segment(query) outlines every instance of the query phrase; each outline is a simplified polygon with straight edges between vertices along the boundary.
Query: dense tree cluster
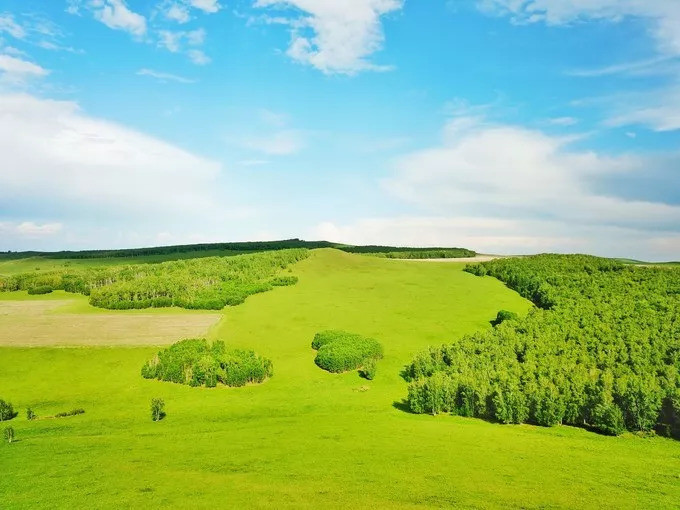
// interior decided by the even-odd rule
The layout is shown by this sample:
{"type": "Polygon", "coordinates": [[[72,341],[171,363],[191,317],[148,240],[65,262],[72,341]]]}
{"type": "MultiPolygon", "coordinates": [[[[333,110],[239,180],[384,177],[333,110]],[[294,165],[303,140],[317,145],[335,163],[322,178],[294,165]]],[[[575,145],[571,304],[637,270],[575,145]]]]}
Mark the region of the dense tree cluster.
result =
{"type": "Polygon", "coordinates": [[[328,330],[316,334],[312,343],[312,348],[318,351],[315,362],[319,367],[330,372],[338,373],[365,367],[366,373],[371,379],[375,373],[375,361],[383,357],[383,347],[378,341],[360,335],[339,330],[328,330]]]}
{"type": "Polygon", "coordinates": [[[0,280],[0,290],[27,290],[34,293],[40,289],[59,289],[89,295],[91,305],[109,309],[125,309],[176,306],[193,309],[220,309],[228,305],[239,305],[250,295],[271,290],[274,286],[291,285],[297,282],[297,278],[289,275],[281,276],[277,274],[292,264],[308,256],[308,251],[304,249],[285,250],[227,257],[211,257],[172,261],[155,264],[141,264],[79,269],[70,269],[41,273],[24,273],[0,280]]]}
{"type": "Polygon", "coordinates": [[[631,267],[609,260],[586,256],[539,255],[532,257],[497,260],[467,267],[467,271],[475,275],[496,277],[538,305],[524,319],[498,314],[495,328],[464,337],[454,344],[433,348],[416,356],[404,373],[411,382],[407,401],[412,411],[419,413],[449,412],[464,416],[480,417],[507,423],[531,423],[548,426],[562,423],[589,427],[608,434],[618,434],[624,431],[655,431],[680,439],[680,270],[676,268],[631,267]]]}
{"type": "Polygon", "coordinates": [[[12,403],[0,399],[0,421],[5,421],[13,419],[16,415],[12,403]]]}
{"type": "Polygon", "coordinates": [[[474,257],[476,253],[470,250],[459,248],[438,248],[436,249],[418,249],[402,250],[396,249],[392,251],[367,252],[365,254],[383,258],[402,259],[444,259],[451,258],[474,257]]]}
{"type": "Polygon", "coordinates": [[[218,341],[211,343],[204,339],[188,339],[176,343],[166,349],[160,351],[142,367],[142,377],[149,379],[155,379],[194,386],[216,387],[218,383],[230,386],[243,386],[249,383],[261,383],[273,375],[273,365],[270,360],[256,355],[253,351],[232,349],[227,349],[224,342],[218,341]]]}

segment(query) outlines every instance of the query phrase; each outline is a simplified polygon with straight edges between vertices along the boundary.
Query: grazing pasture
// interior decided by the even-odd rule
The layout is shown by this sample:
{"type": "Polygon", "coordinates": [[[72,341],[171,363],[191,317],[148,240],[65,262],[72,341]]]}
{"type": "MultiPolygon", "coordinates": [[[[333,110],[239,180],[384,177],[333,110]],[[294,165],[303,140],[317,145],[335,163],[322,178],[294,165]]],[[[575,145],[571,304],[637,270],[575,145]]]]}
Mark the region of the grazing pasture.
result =
{"type": "MultiPolygon", "coordinates": [[[[680,442],[660,437],[603,436],[578,428],[496,424],[472,418],[410,414],[401,403],[408,386],[399,373],[425,347],[451,342],[465,334],[490,328],[500,309],[525,316],[533,305],[496,279],[468,274],[460,264],[421,264],[353,255],[333,250],[313,250],[310,257],[291,267],[299,283],[249,297],[244,304],[222,310],[223,318],[209,333],[208,338],[224,340],[228,348],[252,350],[274,362],[274,375],[263,384],[234,388],[203,388],[143,379],[139,368],[159,350],[153,347],[113,348],[0,348],[0,396],[23,412],[12,421],[16,442],[0,444],[0,465],[9,476],[0,477],[2,508],[144,507],[365,508],[674,508],[680,500],[680,442]],[[316,352],[309,343],[318,331],[343,330],[378,339],[385,350],[376,377],[369,382],[354,371],[336,375],[319,369],[313,362],[316,352]],[[29,406],[39,416],[50,416],[66,409],[84,408],[85,414],[62,420],[26,420],[23,410],[29,406]],[[149,416],[149,402],[156,397],[164,400],[166,417],[154,423],[149,416]]],[[[116,314],[130,318],[143,311],[123,311],[116,314]]],[[[50,294],[30,299],[55,299],[50,294]]],[[[175,317],[191,317],[185,311],[175,317]]]]}

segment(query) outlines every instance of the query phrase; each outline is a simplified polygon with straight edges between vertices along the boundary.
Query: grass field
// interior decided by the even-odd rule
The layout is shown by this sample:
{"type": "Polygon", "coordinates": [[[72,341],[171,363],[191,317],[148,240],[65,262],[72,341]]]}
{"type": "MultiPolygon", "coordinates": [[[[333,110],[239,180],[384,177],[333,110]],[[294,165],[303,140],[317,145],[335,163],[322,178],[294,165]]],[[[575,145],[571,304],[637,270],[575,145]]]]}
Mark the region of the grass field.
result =
{"type": "MultiPolygon", "coordinates": [[[[244,305],[225,309],[221,322],[210,330],[210,337],[225,339],[230,346],[251,348],[274,361],[274,377],[264,384],[239,388],[195,388],[141,379],[140,367],[157,349],[150,347],[0,348],[0,397],[12,401],[20,414],[12,423],[19,442],[0,445],[0,508],[220,508],[347,507],[394,508],[446,507],[473,508],[678,508],[680,500],[680,442],[659,438],[628,435],[612,438],[569,427],[504,426],[461,417],[412,415],[399,406],[407,388],[398,371],[420,350],[487,326],[501,308],[525,314],[531,305],[498,281],[463,273],[463,264],[417,263],[358,256],[331,250],[318,250],[292,269],[300,279],[297,285],[249,297],[244,305]],[[356,373],[333,375],[316,367],[310,343],[315,332],[328,328],[348,330],[379,339],[386,351],[374,381],[361,380],[356,373]],[[69,418],[26,421],[24,410],[29,405],[40,417],[82,406],[86,414],[69,418]],[[149,400],[161,396],[167,403],[167,419],[157,423],[150,420],[149,400]]],[[[79,300],[65,310],[84,319],[93,313],[79,300]]],[[[124,320],[140,316],[132,312],[116,312],[124,320]]],[[[195,315],[172,313],[167,316],[185,318],[195,315]]],[[[48,295],[39,303],[59,299],[48,295]]]]}

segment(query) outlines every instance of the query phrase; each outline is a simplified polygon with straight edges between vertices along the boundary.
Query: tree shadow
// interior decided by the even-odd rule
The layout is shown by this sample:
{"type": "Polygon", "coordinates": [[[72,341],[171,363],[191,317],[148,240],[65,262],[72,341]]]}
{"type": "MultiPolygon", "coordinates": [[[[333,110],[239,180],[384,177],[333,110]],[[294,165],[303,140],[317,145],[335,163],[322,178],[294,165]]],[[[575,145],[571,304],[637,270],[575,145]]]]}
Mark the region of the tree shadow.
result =
{"type": "Polygon", "coordinates": [[[392,407],[400,411],[410,414],[417,414],[412,412],[405,400],[400,400],[402,401],[395,401],[392,403],[392,407]]]}

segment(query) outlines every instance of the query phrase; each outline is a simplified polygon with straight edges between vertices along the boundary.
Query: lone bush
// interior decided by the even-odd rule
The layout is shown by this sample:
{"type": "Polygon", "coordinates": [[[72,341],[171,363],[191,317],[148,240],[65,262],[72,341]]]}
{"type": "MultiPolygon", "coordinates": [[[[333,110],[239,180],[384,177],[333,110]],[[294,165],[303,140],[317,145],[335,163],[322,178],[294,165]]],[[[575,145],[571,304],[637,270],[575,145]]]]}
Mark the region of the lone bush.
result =
{"type": "Polygon", "coordinates": [[[235,349],[227,350],[223,341],[216,341],[211,344],[205,339],[189,339],[178,342],[159,352],[141,368],[142,377],[149,379],[155,379],[193,386],[215,387],[219,383],[229,386],[243,386],[249,383],[261,383],[273,375],[273,365],[270,360],[259,356],[252,351],[235,349]]]}
{"type": "Polygon", "coordinates": [[[383,350],[381,344],[374,339],[338,330],[331,330],[318,333],[312,343],[312,347],[318,351],[315,362],[319,367],[330,372],[339,373],[357,369],[369,362],[383,358],[383,350]]]}
{"type": "Polygon", "coordinates": [[[0,400],[0,421],[7,421],[13,419],[16,415],[13,408],[12,404],[3,400],[0,400]]]}
{"type": "Polygon", "coordinates": [[[15,435],[14,429],[12,427],[8,427],[4,429],[4,436],[5,440],[9,443],[11,443],[14,441],[15,435]]]}
{"type": "Polygon", "coordinates": [[[368,380],[373,380],[375,376],[377,369],[377,363],[376,359],[369,359],[359,371],[361,376],[368,380]]]}
{"type": "Polygon", "coordinates": [[[505,310],[500,310],[497,314],[496,319],[492,322],[494,326],[496,326],[508,320],[513,320],[518,319],[518,315],[513,312],[505,310]]]}
{"type": "Polygon", "coordinates": [[[159,421],[163,419],[166,415],[165,410],[164,412],[165,407],[165,403],[162,399],[158,398],[153,398],[151,401],[151,413],[153,421],[159,421]]]}
{"type": "Polygon", "coordinates": [[[37,416],[31,408],[30,407],[26,409],[26,415],[28,421],[33,420],[37,418],[37,416]]]}

